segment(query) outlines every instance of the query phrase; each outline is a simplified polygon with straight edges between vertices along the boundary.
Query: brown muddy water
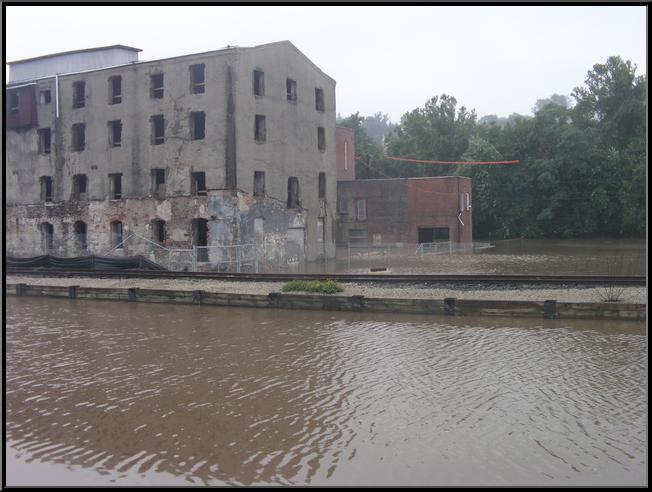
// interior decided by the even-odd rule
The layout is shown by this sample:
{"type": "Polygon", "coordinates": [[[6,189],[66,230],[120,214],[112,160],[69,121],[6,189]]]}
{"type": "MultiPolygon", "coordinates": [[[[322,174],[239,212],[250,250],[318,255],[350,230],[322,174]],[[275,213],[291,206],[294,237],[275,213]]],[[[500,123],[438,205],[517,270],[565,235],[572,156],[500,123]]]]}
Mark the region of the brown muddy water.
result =
{"type": "Polygon", "coordinates": [[[349,249],[345,246],[338,248],[337,259],[307,264],[304,270],[313,273],[331,272],[352,273],[368,273],[371,268],[385,268],[393,273],[414,274],[439,273],[470,274],[566,274],[589,275],[646,275],[646,243],[644,239],[516,239],[491,241],[493,247],[465,253],[427,253],[422,256],[414,254],[416,245],[401,247],[377,247],[349,249]]]}
{"type": "Polygon", "coordinates": [[[646,484],[647,388],[645,324],[641,323],[461,318],[314,312],[8,297],[6,301],[6,470],[8,485],[251,485],[642,485],[646,484]]]}

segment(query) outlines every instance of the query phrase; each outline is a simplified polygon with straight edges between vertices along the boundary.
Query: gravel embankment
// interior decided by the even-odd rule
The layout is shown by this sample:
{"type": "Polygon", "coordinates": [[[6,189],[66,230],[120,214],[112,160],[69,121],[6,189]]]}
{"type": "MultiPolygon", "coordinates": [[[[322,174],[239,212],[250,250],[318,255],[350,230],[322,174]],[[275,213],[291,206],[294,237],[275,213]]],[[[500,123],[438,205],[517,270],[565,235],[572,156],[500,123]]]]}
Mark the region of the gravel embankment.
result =
{"type": "MultiPolygon", "coordinates": [[[[556,300],[560,302],[600,302],[613,293],[618,293],[621,302],[646,304],[646,287],[601,287],[579,288],[575,287],[563,288],[512,287],[494,286],[483,288],[472,286],[439,286],[435,287],[399,285],[389,286],[380,284],[358,283],[341,283],[345,291],[338,295],[362,295],[368,297],[393,298],[419,298],[442,299],[448,297],[462,299],[543,301],[548,300],[556,300]]],[[[266,295],[271,292],[281,292],[283,282],[226,281],[199,279],[174,280],[160,279],[110,279],[13,276],[6,276],[6,283],[23,283],[35,285],[46,285],[117,288],[133,288],[179,290],[202,290],[210,292],[216,292],[266,295]]]]}

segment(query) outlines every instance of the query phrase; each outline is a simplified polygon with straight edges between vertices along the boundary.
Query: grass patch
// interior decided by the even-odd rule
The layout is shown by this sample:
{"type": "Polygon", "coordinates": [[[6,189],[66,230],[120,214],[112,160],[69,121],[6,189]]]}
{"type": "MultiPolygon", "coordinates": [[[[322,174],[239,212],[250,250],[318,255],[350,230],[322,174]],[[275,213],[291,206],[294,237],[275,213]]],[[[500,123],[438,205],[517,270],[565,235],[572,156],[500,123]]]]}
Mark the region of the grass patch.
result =
{"type": "Polygon", "coordinates": [[[309,281],[305,280],[292,280],[284,284],[282,288],[283,292],[301,291],[308,292],[312,292],[330,294],[341,292],[344,290],[340,284],[336,281],[330,280],[326,281],[316,280],[309,281]]]}

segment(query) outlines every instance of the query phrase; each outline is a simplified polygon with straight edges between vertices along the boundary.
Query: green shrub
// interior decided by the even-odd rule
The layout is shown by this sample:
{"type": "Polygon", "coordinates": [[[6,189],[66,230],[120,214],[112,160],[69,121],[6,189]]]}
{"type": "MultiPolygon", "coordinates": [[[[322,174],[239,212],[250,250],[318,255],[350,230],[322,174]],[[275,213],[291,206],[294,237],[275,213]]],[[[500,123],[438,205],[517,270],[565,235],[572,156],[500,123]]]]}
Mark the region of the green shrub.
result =
{"type": "Polygon", "coordinates": [[[284,292],[298,291],[313,292],[328,294],[332,294],[337,292],[341,292],[344,290],[337,281],[330,280],[326,281],[316,280],[312,281],[302,280],[294,280],[284,284],[282,290],[284,292]]]}

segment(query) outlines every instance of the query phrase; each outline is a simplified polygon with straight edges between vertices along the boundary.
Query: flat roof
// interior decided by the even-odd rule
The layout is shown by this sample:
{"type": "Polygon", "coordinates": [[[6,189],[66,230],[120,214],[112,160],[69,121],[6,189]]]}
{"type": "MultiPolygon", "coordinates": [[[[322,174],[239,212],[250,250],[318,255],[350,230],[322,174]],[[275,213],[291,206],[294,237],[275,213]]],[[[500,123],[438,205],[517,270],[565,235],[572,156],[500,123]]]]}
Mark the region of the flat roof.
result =
{"type": "Polygon", "coordinates": [[[58,56],[65,55],[81,53],[86,52],[98,51],[112,49],[121,49],[131,51],[140,52],[143,50],[136,48],[127,46],[119,44],[107,46],[75,50],[50,54],[19,60],[8,62],[5,63],[9,65],[26,62],[58,56]]]}

